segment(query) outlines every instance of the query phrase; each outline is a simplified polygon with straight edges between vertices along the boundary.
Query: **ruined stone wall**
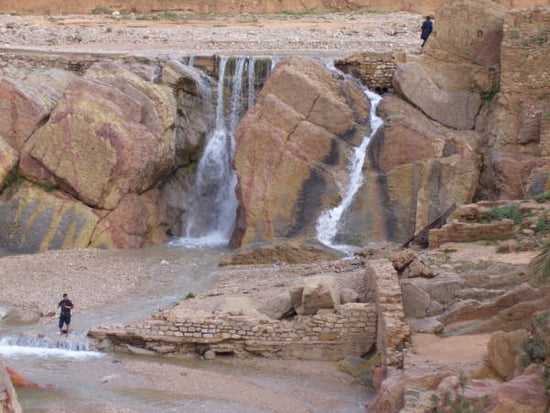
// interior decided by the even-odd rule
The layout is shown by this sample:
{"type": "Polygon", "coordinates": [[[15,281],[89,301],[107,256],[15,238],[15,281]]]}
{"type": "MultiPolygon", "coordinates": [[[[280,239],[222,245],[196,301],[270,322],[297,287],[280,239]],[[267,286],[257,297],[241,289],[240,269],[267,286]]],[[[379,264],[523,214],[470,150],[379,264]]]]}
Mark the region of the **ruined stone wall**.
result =
{"type": "Polygon", "coordinates": [[[184,318],[176,318],[159,313],[144,322],[122,330],[97,330],[90,332],[91,337],[101,340],[109,341],[115,350],[124,351],[131,351],[132,346],[162,354],[182,354],[207,349],[219,354],[252,355],[271,357],[337,361],[347,355],[360,356],[369,351],[373,345],[376,337],[376,307],[371,303],[348,303],[337,307],[335,311],[327,310],[312,316],[299,316],[291,320],[260,319],[243,314],[233,313],[214,314],[203,318],[188,317],[184,318]]]}
{"type": "Polygon", "coordinates": [[[542,7],[535,7],[530,9],[511,12],[506,15],[503,29],[504,36],[501,48],[501,91],[509,93],[518,93],[531,95],[540,99],[547,99],[550,93],[550,9],[542,7]]]}
{"type": "Polygon", "coordinates": [[[365,283],[367,287],[369,301],[375,300],[377,307],[378,321],[376,342],[377,348],[381,355],[383,363],[388,366],[402,368],[404,359],[403,349],[407,347],[410,336],[410,330],[405,320],[403,305],[401,288],[399,284],[398,274],[389,260],[385,259],[368,261],[365,276],[365,283]]]}
{"type": "Polygon", "coordinates": [[[439,229],[433,229],[429,231],[429,244],[430,248],[436,248],[446,242],[460,242],[493,239],[504,239],[511,238],[514,234],[514,222],[508,218],[503,220],[485,224],[474,224],[458,222],[451,222],[439,229]]]}
{"type": "Polygon", "coordinates": [[[356,78],[360,79],[362,83],[372,90],[379,92],[384,92],[392,88],[392,79],[397,68],[397,64],[405,61],[405,55],[401,52],[387,52],[385,53],[358,53],[344,60],[336,62],[336,66],[340,69],[356,78]]]}

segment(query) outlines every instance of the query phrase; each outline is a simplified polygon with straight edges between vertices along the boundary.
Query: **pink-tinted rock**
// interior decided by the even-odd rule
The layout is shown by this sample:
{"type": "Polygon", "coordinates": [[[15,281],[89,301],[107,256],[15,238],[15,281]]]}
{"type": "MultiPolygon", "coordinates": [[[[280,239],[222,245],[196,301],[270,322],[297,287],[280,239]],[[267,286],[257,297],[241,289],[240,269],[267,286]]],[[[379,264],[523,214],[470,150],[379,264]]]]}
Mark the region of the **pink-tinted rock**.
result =
{"type": "Polygon", "coordinates": [[[0,189],[4,184],[5,180],[10,173],[17,164],[19,160],[19,154],[3,139],[0,134],[0,189]]]}
{"type": "Polygon", "coordinates": [[[20,150],[33,132],[47,117],[50,113],[60,96],[58,92],[48,86],[40,85],[4,78],[0,80],[0,134],[15,150],[20,150]]]}
{"type": "Polygon", "coordinates": [[[28,184],[22,184],[8,187],[0,197],[0,245],[11,251],[22,252],[36,252],[54,249],[84,248],[89,245],[94,229],[99,219],[98,214],[92,209],[57,190],[49,192],[38,187],[28,184]]]}
{"type": "Polygon", "coordinates": [[[322,210],[337,203],[341,195],[339,189],[340,183],[347,181],[347,151],[350,144],[358,144],[363,136],[368,133],[369,102],[358,84],[346,80],[331,72],[321,63],[311,59],[293,57],[279,63],[261,93],[258,103],[249,111],[241,122],[236,134],[236,152],[234,163],[239,178],[238,195],[241,205],[237,222],[238,226],[232,241],[233,246],[246,246],[253,242],[271,240],[277,238],[314,237],[317,218],[322,210]]]}
{"type": "Polygon", "coordinates": [[[31,179],[55,183],[87,204],[104,209],[114,209],[123,197],[131,193],[140,193],[152,187],[159,178],[169,172],[174,164],[174,137],[172,128],[174,120],[174,105],[166,91],[113,64],[100,64],[85,77],[76,79],[71,83],[47,123],[36,132],[23,148],[21,174],[31,179]]]}

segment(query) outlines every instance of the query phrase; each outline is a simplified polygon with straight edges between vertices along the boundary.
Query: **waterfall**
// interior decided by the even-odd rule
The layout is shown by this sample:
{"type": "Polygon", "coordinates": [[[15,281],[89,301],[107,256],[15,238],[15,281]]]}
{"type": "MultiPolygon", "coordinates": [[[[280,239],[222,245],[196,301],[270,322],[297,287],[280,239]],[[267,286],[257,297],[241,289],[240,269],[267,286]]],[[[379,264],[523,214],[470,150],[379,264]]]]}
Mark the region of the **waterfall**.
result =
{"type": "MultiPolygon", "coordinates": [[[[371,131],[369,136],[364,137],[360,145],[354,148],[348,164],[349,178],[349,185],[339,205],[331,209],[324,211],[319,217],[316,225],[317,237],[320,242],[328,246],[342,251],[346,250],[350,246],[333,244],[335,238],[340,227],[340,222],[343,215],[352,203],[355,195],[363,183],[364,178],[362,171],[366,155],[366,150],[371,139],[383,123],[382,119],[376,115],[376,109],[382,97],[368,90],[364,90],[371,103],[370,116],[371,131]]],[[[337,70],[330,61],[326,66],[332,70],[337,70]]]]}
{"type": "MultiPolygon", "coordinates": [[[[234,227],[238,203],[235,192],[237,177],[232,168],[235,146],[234,135],[241,118],[247,109],[251,108],[255,102],[255,86],[257,82],[261,84],[265,81],[279,60],[276,56],[268,60],[245,56],[236,58],[221,57],[219,61],[215,126],[209,136],[202,156],[197,166],[196,180],[186,218],[185,237],[172,241],[173,245],[188,247],[211,247],[227,245],[234,227]],[[256,79],[256,62],[262,62],[260,77],[256,79]],[[226,72],[231,73],[231,79],[226,79],[226,72]],[[226,97],[228,89],[231,94],[226,97]]],[[[188,64],[193,64],[193,57],[189,56],[188,64]]]]}
{"type": "Polygon", "coordinates": [[[85,334],[76,336],[72,335],[66,337],[56,336],[41,335],[26,335],[2,337],[0,340],[0,353],[3,357],[10,358],[22,356],[30,356],[46,358],[62,358],[83,359],[93,357],[100,357],[104,354],[90,350],[88,340],[85,334]]]}
{"type": "Polygon", "coordinates": [[[246,58],[235,58],[235,70],[230,85],[231,94],[230,99],[230,109],[228,119],[226,119],[225,100],[225,75],[229,60],[228,57],[221,57],[219,62],[215,127],[210,134],[203,154],[198,165],[193,198],[187,216],[187,224],[184,238],[174,241],[179,245],[192,247],[213,246],[221,246],[226,245],[231,235],[234,225],[238,203],[235,192],[237,177],[231,165],[235,149],[234,134],[242,113],[241,106],[244,67],[246,58]]]}
{"type": "Polygon", "coordinates": [[[255,60],[252,56],[248,60],[248,64],[247,68],[248,72],[248,109],[253,108],[255,101],[255,60]]]}

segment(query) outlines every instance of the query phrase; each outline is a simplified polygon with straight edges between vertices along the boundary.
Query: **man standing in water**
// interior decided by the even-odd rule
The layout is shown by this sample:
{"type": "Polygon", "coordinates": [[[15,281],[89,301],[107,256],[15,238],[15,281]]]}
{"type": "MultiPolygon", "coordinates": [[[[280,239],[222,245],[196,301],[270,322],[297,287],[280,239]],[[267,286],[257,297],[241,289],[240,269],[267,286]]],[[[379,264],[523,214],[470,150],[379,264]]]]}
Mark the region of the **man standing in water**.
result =
{"type": "Polygon", "coordinates": [[[426,18],[422,25],[421,30],[421,38],[423,41],[421,47],[425,47],[424,46],[431,33],[433,29],[433,23],[430,16],[426,16],[426,18]]]}
{"type": "Polygon", "coordinates": [[[63,299],[58,303],[58,307],[60,307],[59,326],[60,334],[69,334],[69,327],[71,320],[71,311],[74,307],[73,303],[72,303],[67,294],[63,294],[63,299]],[[64,324],[66,325],[66,329],[63,329],[64,324]]]}

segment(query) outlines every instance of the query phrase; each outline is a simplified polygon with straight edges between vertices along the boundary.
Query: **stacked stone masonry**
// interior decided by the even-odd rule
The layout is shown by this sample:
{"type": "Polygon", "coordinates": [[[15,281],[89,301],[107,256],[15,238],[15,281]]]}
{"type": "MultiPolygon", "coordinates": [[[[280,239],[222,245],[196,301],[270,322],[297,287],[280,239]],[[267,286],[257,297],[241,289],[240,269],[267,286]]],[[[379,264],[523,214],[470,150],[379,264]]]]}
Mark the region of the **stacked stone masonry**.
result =
{"type": "Polygon", "coordinates": [[[458,222],[451,222],[439,229],[433,229],[429,231],[429,244],[430,248],[437,248],[446,242],[458,242],[497,239],[506,239],[512,237],[514,232],[514,222],[509,219],[504,219],[499,221],[483,224],[474,224],[458,222]]]}
{"type": "Polygon", "coordinates": [[[404,356],[403,349],[406,348],[410,339],[410,330],[406,321],[404,313],[401,287],[400,287],[398,275],[390,261],[386,259],[381,259],[367,262],[367,269],[365,275],[365,284],[369,293],[375,301],[377,305],[378,318],[377,337],[377,348],[381,355],[384,364],[388,366],[400,368],[403,366],[404,356]]]}
{"type": "Polygon", "coordinates": [[[196,351],[202,347],[217,353],[241,356],[250,354],[268,357],[338,360],[349,354],[359,356],[369,351],[373,346],[376,335],[376,307],[371,303],[350,303],[339,306],[334,310],[322,310],[314,316],[298,316],[291,320],[260,319],[236,312],[216,314],[202,318],[194,318],[191,312],[188,317],[177,318],[161,312],[147,320],[122,332],[118,330],[98,330],[89,333],[92,337],[101,339],[108,338],[117,350],[126,351],[128,345],[144,348],[153,352],[179,354],[196,351]]]}

